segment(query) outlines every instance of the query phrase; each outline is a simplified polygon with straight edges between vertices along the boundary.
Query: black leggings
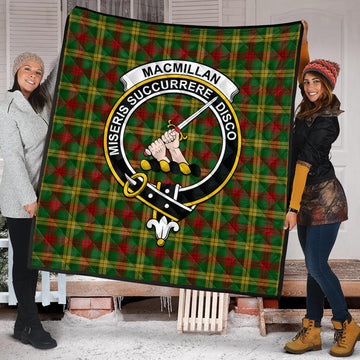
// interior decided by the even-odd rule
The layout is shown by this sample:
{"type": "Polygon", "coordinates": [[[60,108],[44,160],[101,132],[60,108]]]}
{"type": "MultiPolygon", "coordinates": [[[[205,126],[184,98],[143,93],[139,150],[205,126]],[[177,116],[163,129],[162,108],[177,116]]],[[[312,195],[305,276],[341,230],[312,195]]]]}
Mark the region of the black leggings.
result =
{"type": "Polygon", "coordinates": [[[33,270],[28,268],[28,257],[30,244],[30,240],[32,219],[28,218],[7,218],[7,223],[9,231],[11,242],[13,249],[13,281],[23,281],[33,279],[38,276],[38,270],[33,270]]]}
{"type": "Polygon", "coordinates": [[[33,327],[40,326],[40,321],[38,315],[38,311],[35,299],[38,274],[38,270],[33,270],[28,267],[28,261],[30,242],[31,229],[32,219],[22,218],[7,218],[7,223],[9,231],[11,243],[13,248],[13,284],[18,303],[18,315],[15,327],[29,326],[33,327]]]}

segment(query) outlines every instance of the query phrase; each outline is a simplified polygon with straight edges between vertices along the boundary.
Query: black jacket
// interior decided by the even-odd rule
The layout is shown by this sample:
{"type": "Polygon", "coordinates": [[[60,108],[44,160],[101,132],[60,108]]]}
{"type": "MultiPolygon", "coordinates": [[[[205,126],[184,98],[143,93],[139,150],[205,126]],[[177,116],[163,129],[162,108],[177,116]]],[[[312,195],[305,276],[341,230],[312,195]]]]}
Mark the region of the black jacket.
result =
{"type": "Polygon", "coordinates": [[[311,119],[301,119],[297,118],[295,122],[294,135],[293,140],[295,161],[302,161],[311,165],[307,180],[307,185],[320,183],[335,178],[335,173],[334,168],[330,160],[330,153],[331,147],[337,138],[340,132],[338,120],[338,116],[342,111],[339,110],[340,102],[334,95],[334,100],[329,108],[324,109],[320,112],[313,115],[311,119]]]}

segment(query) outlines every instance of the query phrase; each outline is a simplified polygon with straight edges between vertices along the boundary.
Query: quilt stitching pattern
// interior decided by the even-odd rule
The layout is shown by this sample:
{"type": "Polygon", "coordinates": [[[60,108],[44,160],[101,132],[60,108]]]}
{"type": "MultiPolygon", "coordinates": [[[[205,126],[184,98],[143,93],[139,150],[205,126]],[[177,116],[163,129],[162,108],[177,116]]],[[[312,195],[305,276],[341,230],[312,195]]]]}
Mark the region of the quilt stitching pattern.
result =
{"type": "Polygon", "coordinates": [[[46,160],[43,171],[38,212],[33,236],[31,266],[42,269],[163,285],[273,297],[279,296],[286,245],[286,235],[283,229],[287,199],[289,146],[301,33],[301,22],[268,26],[231,28],[197,27],[150,23],[106,15],[81,8],[75,8],[68,17],[46,160]],[[184,137],[175,151],[185,161],[177,161],[169,143],[164,143],[170,163],[158,161],[150,150],[166,131],[181,131],[184,137]],[[152,196],[158,197],[157,203],[151,201],[152,196]],[[191,119],[199,109],[203,111],[191,119]]]}

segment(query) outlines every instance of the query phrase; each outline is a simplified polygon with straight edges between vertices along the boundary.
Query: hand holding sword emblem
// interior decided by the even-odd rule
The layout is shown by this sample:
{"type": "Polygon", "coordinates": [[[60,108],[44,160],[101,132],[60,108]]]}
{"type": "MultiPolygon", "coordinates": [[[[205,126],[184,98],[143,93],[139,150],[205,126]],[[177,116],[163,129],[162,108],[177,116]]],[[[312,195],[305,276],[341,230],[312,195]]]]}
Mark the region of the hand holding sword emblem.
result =
{"type": "MultiPolygon", "coordinates": [[[[182,134],[181,130],[184,128],[203,112],[206,109],[212,105],[218,98],[217,96],[211,100],[177,126],[171,123],[171,120],[168,121],[168,126],[170,129],[164,133],[161,137],[157,139],[144,151],[144,155],[147,156],[151,155],[159,162],[161,170],[165,172],[170,172],[170,161],[167,155],[167,151],[170,153],[172,160],[178,164],[182,173],[187,175],[191,173],[189,166],[179,147],[180,141],[188,139],[182,134]]],[[[142,160],[141,167],[145,170],[150,170],[151,166],[148,160],[142,160]]]]}

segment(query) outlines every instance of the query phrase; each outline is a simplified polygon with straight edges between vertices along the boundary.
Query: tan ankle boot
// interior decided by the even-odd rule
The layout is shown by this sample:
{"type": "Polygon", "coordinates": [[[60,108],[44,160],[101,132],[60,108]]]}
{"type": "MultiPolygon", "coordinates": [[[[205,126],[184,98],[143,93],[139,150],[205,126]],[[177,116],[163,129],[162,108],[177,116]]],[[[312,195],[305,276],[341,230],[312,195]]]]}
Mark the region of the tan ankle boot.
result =
{"type": "Polygon", "coordinates": [[[335,330],[334,341],[336,344],[331,349],[330,354],[337,357],[344,357],[352,355],[356,342],[356,341],[360,340],[360,330],[359,326],[355,323],[352,318],[342,323],[337,321],[332,320],[335,330]]]}
{"type": "Polygon", "coordinates": [[[315,321],[305,318],[302,321],[302,329],[298,332],[293,341],[289,342],[285,345],[284,349],[288,352],[296,354],[301,354],[307,351],[312,350],[321,350],[322,346],[321,341],[320,330],[321,332],[321,327],[315,327],[315,321]]]}

